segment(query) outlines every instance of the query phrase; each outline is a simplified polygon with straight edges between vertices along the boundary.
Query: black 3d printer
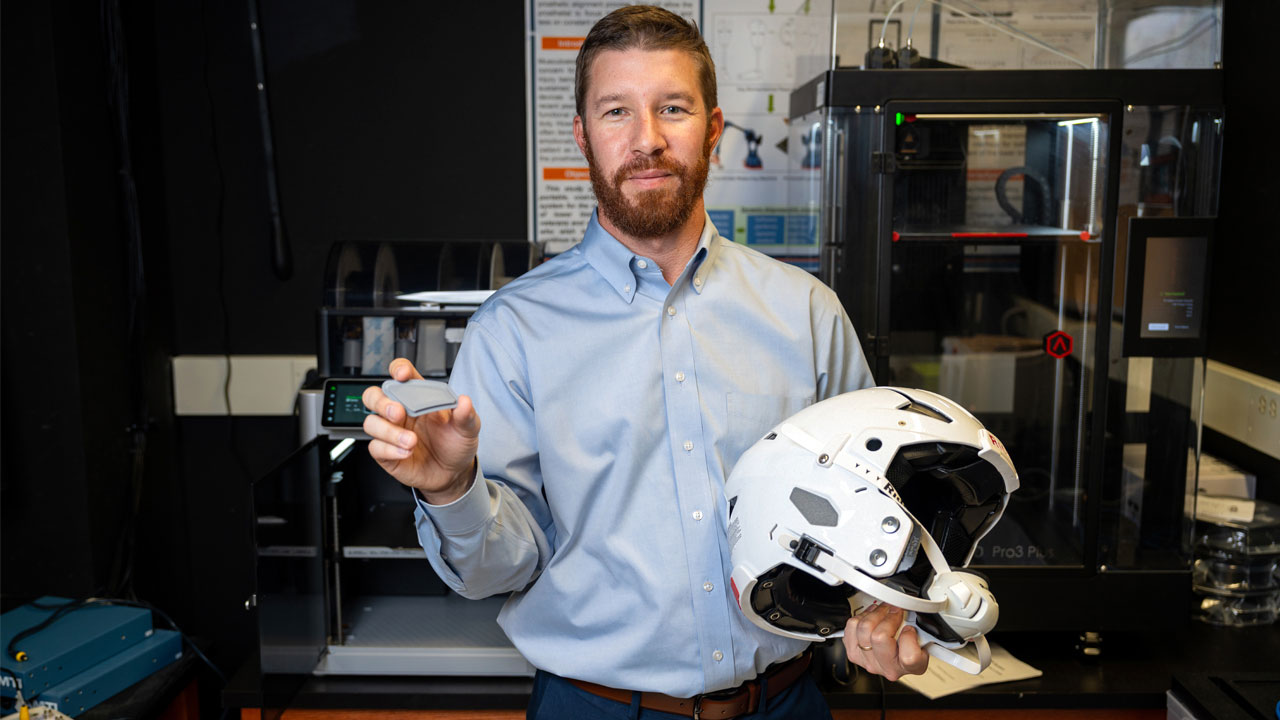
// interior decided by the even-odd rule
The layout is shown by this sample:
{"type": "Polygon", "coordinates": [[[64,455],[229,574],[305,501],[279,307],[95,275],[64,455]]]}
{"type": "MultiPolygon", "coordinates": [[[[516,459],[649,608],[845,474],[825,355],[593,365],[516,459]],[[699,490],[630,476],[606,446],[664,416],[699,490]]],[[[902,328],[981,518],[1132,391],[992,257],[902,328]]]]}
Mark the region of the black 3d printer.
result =
{"type": "Polygon", "coordinates": [[[1217,204],[1223,114],[1220,70],[1085,70],[833,69],[798,88],[791,97],[792,144],[809,149],[797,172],[811,172],[799,200],[819,215],[823,279],[837,291],[861,337],[878,384],[932,389],[965,405],[1005,443],[1022,478],[1002,521],[980,544],[972,565],[989,575],[1001,604],[1000,629],[1096,633],[1135,627],[1174,627],[1186,621],[1190,602],[1189,561],[1198,462],[1208,268],[1217,204]]]}
{"type": "Polygon", "coordinates": [[[344,242],[333,245],[326,268],[324,299],[317,313],[318,377],[299,392],[299,448],[253,486],[257,588],[248,605],[256,608],[259,630],[262,707],[272,715],[289,706],[296,692],[313,677],[344,676],[470,675],[528,677],[533,671],[494,622],[505,597],[468,601],[452,593],[430,567],[414,533],[410,492],[376,464],[365,449],[363,390],[386,380],[386,364],[394,357],[408,357],[426,377],[446,380],[467,321],[482,296],[527,270],[541,253],[527,241],[422,241],[344,242]],[[431,293],[431,299],[409,300],[401,293],[431,293]]]}

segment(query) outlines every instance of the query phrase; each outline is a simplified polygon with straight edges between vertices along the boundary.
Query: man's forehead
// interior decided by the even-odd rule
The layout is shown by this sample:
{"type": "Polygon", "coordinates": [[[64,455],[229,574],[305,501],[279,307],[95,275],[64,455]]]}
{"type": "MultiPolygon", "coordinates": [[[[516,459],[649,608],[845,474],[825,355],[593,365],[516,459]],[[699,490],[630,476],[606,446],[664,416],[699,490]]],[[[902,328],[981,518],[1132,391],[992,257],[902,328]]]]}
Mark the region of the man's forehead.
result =
{"type": "Polygon", "coordinates": [[[687,97],[694,101],[702,99],[698,64],[689,52],[681,50],[632,48],[624,50],[603,50],[594,57],[589,68],[588,89],[588,101],[592,103],[640,94],[661,97],[687,97]]]}

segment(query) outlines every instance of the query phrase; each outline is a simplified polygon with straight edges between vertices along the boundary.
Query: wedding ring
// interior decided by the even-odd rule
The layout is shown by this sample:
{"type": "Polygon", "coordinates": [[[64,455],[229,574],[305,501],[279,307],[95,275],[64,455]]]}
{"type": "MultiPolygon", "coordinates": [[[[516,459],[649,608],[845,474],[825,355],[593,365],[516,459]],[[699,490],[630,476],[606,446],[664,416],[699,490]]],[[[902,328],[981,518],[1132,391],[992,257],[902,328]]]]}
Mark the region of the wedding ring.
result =
{"type": "Polygon", "coordinates": [[[858,645],[859,649],[863,651],[872,651],[873,647],[868,646],[864,646],[858,645]]]}

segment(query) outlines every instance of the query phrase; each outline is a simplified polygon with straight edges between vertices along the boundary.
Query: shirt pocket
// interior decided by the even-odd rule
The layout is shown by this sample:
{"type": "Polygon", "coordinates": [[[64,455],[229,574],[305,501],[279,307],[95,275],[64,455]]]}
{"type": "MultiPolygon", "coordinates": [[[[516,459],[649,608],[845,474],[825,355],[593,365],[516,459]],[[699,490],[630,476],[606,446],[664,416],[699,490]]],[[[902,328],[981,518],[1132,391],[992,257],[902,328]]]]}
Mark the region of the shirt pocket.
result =
{"type": "Polygon", "coordinates": [[[741,455],[775,426],[792,415],[814,403],[815,395],[796,396],[778,395],[762,395],[738,393],[727,393],[726,410],[728,435],[725,440],[723,461],[727,478],[741,455]]]}

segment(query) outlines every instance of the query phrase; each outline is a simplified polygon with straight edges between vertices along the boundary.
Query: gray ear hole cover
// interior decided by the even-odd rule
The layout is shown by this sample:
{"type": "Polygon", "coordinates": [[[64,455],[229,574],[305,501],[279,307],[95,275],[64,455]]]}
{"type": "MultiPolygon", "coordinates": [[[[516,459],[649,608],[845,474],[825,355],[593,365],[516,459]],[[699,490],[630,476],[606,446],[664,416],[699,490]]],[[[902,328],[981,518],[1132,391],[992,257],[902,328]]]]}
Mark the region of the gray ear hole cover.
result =
{"type": "Polygon", "coordinates": [[[835,527],[838,522],[838,513],[834,506],[827,499],[800,488],[793,488],[789,499],[811,525],[826,527],[835,527]]]}

